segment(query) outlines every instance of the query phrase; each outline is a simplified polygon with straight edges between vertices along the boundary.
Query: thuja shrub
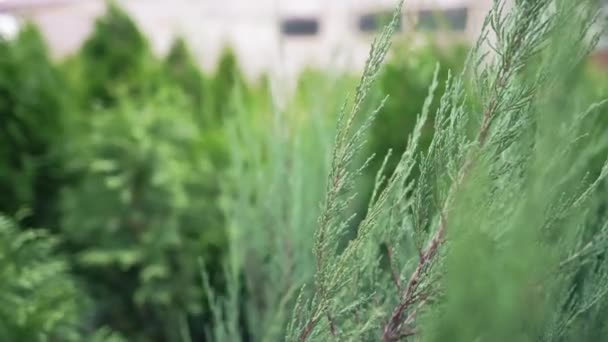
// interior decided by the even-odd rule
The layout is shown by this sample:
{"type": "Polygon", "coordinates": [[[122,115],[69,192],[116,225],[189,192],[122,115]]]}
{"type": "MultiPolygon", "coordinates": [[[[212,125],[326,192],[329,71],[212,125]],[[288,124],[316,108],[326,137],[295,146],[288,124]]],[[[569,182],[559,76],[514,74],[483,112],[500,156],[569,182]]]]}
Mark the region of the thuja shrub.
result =
{"type": "Polygon", "coordinates": [[[177,38],[173,43],[163,63],[163,72],[168,79],[169,83],[174,84],[186,94],[192,103],[199,116],[204,115],[204,110],[209,108],[206,101],[211,97],[207,94],[209,92],[205,78],[189,49],[185,40],[181,38],[177,38]]]}
{"type": "Polygon", "coordinates": [[[0,309],[0,339],[8,341],[40,341],[58,339],[75,341],[77,337],[83,298],[70,275],[65,260],[54,255],[57,240],[51,237],[47,232],[40,230],[30,230],[23,232],[15,223],[4,216],[0,216],[0,274],[3,280],[0,284],[0,300],[3,304],[0,309]]]}
{"type": "Polygon", "coordinates": [[[75,60],[66,66],[76,69],[74,78],[77,84],[73,87],[80,92],[82,104],[86,110],[94,106],[109,106],[114,104],[121,95],[140,96],[156,84],[150,84],[151,76],[157,67],[149,50],[149,46],[146,39],[129,16],[113,2],[109,2],[106,13],[96,20],[94,30],[84,43],[75,60]]]}
{"type": "MultiPolygon", "coordinates": [[[[326,189],[319,211],[297,209],[301,200],[275,190],[270,196],[277,208],[247,222],[252,228],[235,227],[234,235],[256,228],[259,233],[270,227],[286,228],[296,219],[317,215],[315,227],[301,226],[302,230],[314,229],[311,258],[304,263],[314,273],[309,280],[283,277],[294,295],[278,302],[261,301],[262,312],[293,312],[289,322],[276,321],[272,326],[277,340],[300,341],[476,341],[573,341],[606,339],[605,317],[608,270],[605,262],[608,234],[606,215],[597,215],[601,200],[597,190],[608,173],[605,152],[607,141],[596,123],[605,102],[589,103],[580,96],[579,85],[573,76],[597,39],[589,32],[597,11],[591,1],[543,0],[514,2],[507,10],[503,2],[495,2],[484,24],[480,39],[470,52],[462,72],[449,73],[436,108],[432,107],[441,67],[436,69],[429,91],[410,136],[404,136],[403,154],[388,153],[381,164],[364,218],[357,225],[356,235],[343,244],[354,217],[350,209],[356,196],[356,181],[370,162],[359,162],[369,130],[384,103],[369,114],[364,105],[381,71],[398,15],[376,40],[354,96],[340,111],[326,182],[306,183],[306,189],[324,184],[326,189]],[[426,150],[420,149],[426,125],[433,125],[433,134],[426,150]],[[598,157],[605,160],[597,172],[590,172],[590,162],[598,157]],[[396,158],[394,172],[384,175],[391,158],[396,158]],[[384,246],[385,253],[379,253],[379,245],[384,246]]],[[[227,317],[229,324],[213,326],[215,334],[227,340],[239,340],[236,323],[241,315],[236,285],[230,295],[216,301],[217,317],[227,317]]],[[[285,177],[274,177],[295,184],[306,179],[303,170],[283,165],[306,165],[313,160],[293,152],[286,163],[275,163],[285,177]]],[[[285,256],[260,267],[265,270],[305,269],[289,266],[293,259],[287,256],[304,252],[286,248],[285,256]]],[[[292,240],[279,241],[279,245],[302,244],[301,229],[292,240]]],[[[288,145],[277,138],[268,154],[288,145]]],[[[255,208],[260,201],[247,202],[250,197],[238,202],[246,208],[255,208]]],[[[276,179],[259,176],[258,182],[270,184],[276,179]]],[[[273,340],[262,335],[253,340],[273,340]]]]}
{"type": "Polygon", "coordinates": [[[19,226],[18,222],[5,216],[0,216],[0,274],[3,280],[0,284],[0,338],[4,341],[68,341],[119,342],[124,341],[120,335],[107,328],[91,325],[94,313],[89,299],[71,272],[69,264],[65,255],[60,254],[60,240],[44,229],[24,228],[19,226]]]}
{"type": "Polygon", "coordinates": [[[248,101],[250,101],[248,85],[244,75],[239,65],[234,51],[230,48],[226,47],[222,51],[219,57],[215,71],[211,77],[212,79],[210,86],[211,102],[209,111],[210,120],[217,122],[223,120],[228,114],[235,112],[227,102],[235,96],[241,97],[248,101]],[[238,95],[234,94],[238,91],[238,95]]]}
{"type": "Polygon", "coordinates": [[[201,314],[204,306],[200,278],[201,257],[211,265],[218,265],[224,239],[223,216],[218,206],[220,172],[223,141],[209,128],[203,130],[196,124],[195,113],[181,93],[168,89],[142,102],[124,99],[112,109],[101,110],[87,120],[88,126],[83,127],[84,135],[73,145],[71,170],[81,176],[78,182],[63,192],[61,229],[66,243],[74,257],[77,273],[83,277],[93,298],[97,301],[97,319],[135,339],[178,341],[189,335],[188,318],[201,314]]]}
{"type": "Polygon", "coordinates": [[[65,257],[58,253],[59,240],[43,229],[23,229],[14,220],[0,215],[0,274],[3,280],[0,284],[0,339],[7,341],[70,341],[119,342],[123,340],[119,335],[106,328],[91,327],[90,322],[93,315],[88,298],[70,272],[69,265],[65,257]]]}
{"type": "Polygon", "coordinates": [[[32,26],[28,25],[22,29],[14,41],[0,41],[0,212],[10,215],[28,213],[26,220],[27,224],[49,227],[54,227],[57,222],[56,204],[58,192],[64,177],[62,173],[62,159],[60,146],[65,142],[65,125],[69,110],[67,99],[67,87],[58,71],[49,60],[44,42],[38,31],[32,26]]]}

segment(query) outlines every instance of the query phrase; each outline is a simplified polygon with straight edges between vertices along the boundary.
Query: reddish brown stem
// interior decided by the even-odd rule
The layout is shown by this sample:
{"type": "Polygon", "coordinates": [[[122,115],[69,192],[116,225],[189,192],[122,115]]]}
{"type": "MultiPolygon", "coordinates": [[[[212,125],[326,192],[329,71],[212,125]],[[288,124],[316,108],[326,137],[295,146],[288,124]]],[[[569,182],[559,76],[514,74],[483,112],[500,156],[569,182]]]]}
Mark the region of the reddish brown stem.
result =
{"type": "Polygon", "coordinates": [[[392,280],[395,285],[397,289],[397,291],[401,292],[401,283],[393,264],[393,255],[391,246],[388,244],[386,244],[387,248],[387,254],[388,262],[392,280]]]}
{"type": "MultiPolygon", "coordinates": [[[[382,342],[389,342],[396,341],[403,337],[399,331],[402,324],[401,320],[404,312],[413,304],[416,302],[418,289],[424,271],[435,256],[439,247],[443,241],[448,222],[447,202],[458,190],[468,175],[476,160],[476,154],[471,154],[466,159],[461,169],[460,176],[450,189],[446,203],[439,213],[440,217],[439,225],[427,246],[420,254],[418,265],[410,277],[405,290],[403,294],[399,305],[394,309],[388,322],[383,328],[382,337],[382,342]]],[[[494,98],[483,113],[481,126],[476,140],[480,148],[486,143],[493,114],[497,106],[497,102],[494,98]]],[[[497,81],[497,85],[502,86],[503,78],[499,77],[497,81]]]]}
{"type": "Polygon", "coordinates": [[[337,335],[335,322],[334,321],[330,314],[328,312],[327,316],[330,326],[330,331],[333,337],[336,337],[337,335]]]}
{"type": "Polygon", "coordinates": [[[301,333],[298,340],[302,342],[306,341],[309,336],[312,332],[318,320],[318,318],[313,319],[311,318],[307,323],[301,333]]]}

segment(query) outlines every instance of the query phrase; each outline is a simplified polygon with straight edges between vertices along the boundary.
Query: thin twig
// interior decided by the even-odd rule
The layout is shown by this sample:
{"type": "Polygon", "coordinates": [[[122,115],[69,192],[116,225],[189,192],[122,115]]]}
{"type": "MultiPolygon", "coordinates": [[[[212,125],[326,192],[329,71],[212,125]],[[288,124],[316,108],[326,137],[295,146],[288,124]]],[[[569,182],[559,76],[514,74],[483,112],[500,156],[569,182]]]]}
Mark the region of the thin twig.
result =
{"type": "Polygon", "coordinates": [[[386,245],[387,251],[387,257],[392,280],[396,287],[398,292],[400,293],[402,291],[401,284],[399,277],[395,269],[393,261],[393,255],[391,246],[387,243],[386,245]]]}
{"type": "MultiPolygon", "coordinates": [[[[486,144],[492,121],[498,108],[498,94],[505,84],[509,74],[509,70],[512,64],[510,59],[503,60],[502,67],[496,76],[496,80],[494,83],[494,92],[495,96],[491,99],[487,107],[483,112],[481,124],[476,138],[477,146],[477,150],[471,150],[462,167],[459,173],[460,175],[450,188],[445,203],[439,212],[440,220],[439,225],[424,251],[420,252],[419,261],[414,271],[410,277],[400,302],[393,311],[390,319],[383,329],[382,334],[382,341],[387,342],[398,341],[402,336],[397,331],[402,324],[401,320],[404,312],[407,311],[410,306],[416,302],[417,291],[424,271],[432,261],[444,239],[445,234],[448,224],[448,208],[450,201],[459,190],[476,162],[479,155],[479,151],[486,144]]],[[[514,42],[517,48],[521,43],[521,39],[515,39],[514,42]]]]}

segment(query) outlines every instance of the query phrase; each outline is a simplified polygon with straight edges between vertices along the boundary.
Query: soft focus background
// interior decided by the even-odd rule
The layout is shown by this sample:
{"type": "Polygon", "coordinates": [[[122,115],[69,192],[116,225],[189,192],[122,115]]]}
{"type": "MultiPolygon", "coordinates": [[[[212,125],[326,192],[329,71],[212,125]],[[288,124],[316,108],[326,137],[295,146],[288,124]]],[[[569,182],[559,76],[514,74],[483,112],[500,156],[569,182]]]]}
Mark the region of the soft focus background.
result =
{"type": "MultiPolygon", "coordinates": [[[[390,16],[395,0],[125,0],[109,2],[98,0],[0,0],[0,214],[0,254],[0,326],[15,324],[16,335],[0,337],[0,341],[32,341],[39,331],[47,331],[58,341],[74,340],[183,341],[208,341],[205,329],[219,316],[210,310],[208,295],[228,291],[223,269],[237,260],[247,260],[241,267],[251,280],[256,274],[256,265],[273,261],[242,248],[244,240],[262,250],[269,247],[271,237],[284,234],[307,252],[322,195],[337,111],[356,83],[373,38],[390,16]],[[301,173],[302,184],[294,184],[285,169],[301,173]],[[293,203],[278,202],[273,195],[280,192],[294,198],[293,203]],[[266,232],[248,228],[254,222],[266,232]],[[290,212],[289,218],[280,217],[276,212],[290,212]]],[[[390,148],[400,151],[425,98],[437,62],[442,65],[439,92],[449,70],[461,69],[469,45],[474,43],[491,0],[411,0],[406,3],[393,51],[373,91],[376,99],[390,95],[369,136],[368,152],[384,153],[390,148]]],[[[603,38],[581,74],[590,100],[607,93],[608,38],[603,38]]],[[[272,295],[254,285],[245,291],[259,307],[271,306],[272,295]]],[[[369,194],[374,175],[371,170],[360,183],[363,204],[369,194]]],[[[242,335],[256,337],[255,324],[242,322],[242,335]]],[[[307,270],[309,256],[293,256],[298,268],[307,270]]],[[[298,246],[282,245],[283,251],[300,250],[298,246]]]]}
{"type": "MultiPolygon", "coordinates": [[[[125,10],[149,41],[151,50],[160,56],[168,53],[175,37],[183,37],[188,43],[196,62],[201,64],[207,72],[213,70],[224,48],[230,46],[238,57],[244,73],[249,77],[255,77],[264,72],[287,73],[292,76],[309,64],[319,67],[359,68],[366,59],[373,33],[383,26],[374,16],[379,15],[390,16],[395,3],[390,0],[338,0],[332,1],[262,0],[258,1],[238,0],[215,1],[177,0],[127,0],[115,2],[125,10]]],[[[48,43],[53,56],[61,57],[74,53],[93,30],[95,19],[105,11],[105,2],[93,0],[28,0],[8,1],[4,0],[1,6],[18,20],[29,20],[36,23],[48,43]]],[[[455,40],[472,41],[476,38],[485,14],[492,2],[488,0],[418,0],[409,2],[404,13],[403,34],[410,34],[416,31],[441,31],[442,41],[447,42],[455,40]],[[432,16],[442,11],[450,29],[439,30],[439,21],[432,16]]]]}

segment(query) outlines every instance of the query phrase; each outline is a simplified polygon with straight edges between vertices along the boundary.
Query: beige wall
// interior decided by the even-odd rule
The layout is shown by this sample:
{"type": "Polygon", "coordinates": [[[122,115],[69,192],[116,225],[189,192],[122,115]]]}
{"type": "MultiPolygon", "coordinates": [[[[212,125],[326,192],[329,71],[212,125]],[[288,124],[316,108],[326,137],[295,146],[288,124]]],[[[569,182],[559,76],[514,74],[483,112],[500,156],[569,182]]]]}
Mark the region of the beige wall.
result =
{"type": "MultiPolygon", "coordinates": [[[[228,44],[234,48],[247,74],[254,77],[264,71],[289,77],[310,64],[320,67],[360,68],[364,62],[373,35],[360,33],[356,27],[359,14],[375,10],[391,10],[397,0],[119,0],[120,4],[126,9],[149,39],[154,50],[159,54],[165,53],[176,35],[185,36],[202,66],[208,70],[213,67],[222,48],[228,44]],[[279,29],[280,18],[287,16],[317,17],[320,22],[320,33],[313,37],[283,37],[279,29]]],[[[95,17],[103,13],[105,2],[101,0],[63,0],[54,6],[52,0],[45,0],[45,6],[29,6],[13,12],[22,17],[33,21],[40,26],[55,56],[61,57],[74,51],[91,31],[95,17]]],[[[492,0],[407,0],[404,12],[406,16],[421,9],[465,7],[469,8],[467,28],[463,34],[443,35],[443,40],[459,39],[474,40],[477,34],[484,16],[492,0]]],[[[402,34],[407,39],[417,37],[407,28],[402,34]]]]}
{"type": "Polygon", "coordinates": [[[88,35],[91,32],[95,18],[103,13],[105,7],[102,1],[84,1],[75,2],[67,2],[54,5],[35,7],[27,7],[18,10],[14,13],[23,20],[28,20],[33,22],[40,28],[48,43],[52,53],[56,56],[62,57],[78,49],[82,42],[88,35]]]}

